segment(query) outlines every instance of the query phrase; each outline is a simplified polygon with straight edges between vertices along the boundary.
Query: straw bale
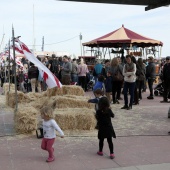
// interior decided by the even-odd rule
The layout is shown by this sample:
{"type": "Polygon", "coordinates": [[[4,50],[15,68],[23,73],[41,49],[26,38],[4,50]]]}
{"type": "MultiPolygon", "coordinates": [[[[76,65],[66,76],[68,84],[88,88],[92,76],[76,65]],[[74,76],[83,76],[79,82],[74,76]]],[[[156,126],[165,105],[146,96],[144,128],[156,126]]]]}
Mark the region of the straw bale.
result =
{"type": "Polygon", "coordinates": [[[41,109],[43,106],[47,106],[49,102],[50,100],[51,102],[51,98],[45,97],[41,97],[43,98],[39,98],[35,101],[33,101],[29,104],[32,106],[37,109],[41,109]]]}
{"type": "MultiPolygon", "coordinates": [[[[3,86],[3,94],[5,94],[6,96],[6,94],[9,90],[9,83],[4,83],[3,86]]],[[[10,90],[14,91],[15,89],[15,84],[10,84],[10,90]]]]}
{"type": "Polygon", "coordinates": [[[87,99],[85,100],[89,101],[87,100],[91,98],[88,96],[83,96],[69,95],[63,95],[64,97],[78,99],[87,99]]]}
{"type": "Polygon", "coordinates": [[[84,96],[84,94],[85,94],[83,89],[79,86],[73,85],[64,85],[63,87],[62,85],[63,91],[63,95],[71,95],[84,96]]]}
{"type": "Polygon", "coordinates": [[[53,101],[53,105],[56,105],[56,108],[85,108],[83,107],[88,108],[94,108],[94,105],[90,103],[87,102],[87,99],[81,96],[77,96],[77,98],[70,98],[63,96],[56,96],[53,101]]]}
{"type": "MultiPolygon", "coordinates": [[[[15,95],[15,91],[11,91],[13,90],[9,91],[6,93],[6,104],[13,108],[15,107],[16,101],[15,95]]],[[[17,92],[17,97],[18,103],[22,103],[20,102],[25,103],[31,102],[30,101],[29,97],[22,92],[18,91],[17,92]]]]}
{"type": "Polygon", "coordinates": [[[71,95],[84,96],[84,91],[80,86],[70,85],[63,85],[61,88],[55,87],[51,89],[47,89],[47,95],[48,97],[60,95],[60,96],[63,95],[71,95]]]}
{"type": "Polygon", "coordinates": [[[24,94],[31,100],[29,101],[38,101],[36,100],[40,99],[44,97],[44,94],[42,93],[37,93],[32,92],[24,94]]]}
{"type": "Polygon", "coordinates": [[[55,119],[56,121],[63,130],[93,130],[95,128],[96,124],[96,120],[94,115],[94,111],[93,109],[83,108],[77,108],[71,109],[67,108],[69,109],[55,109],[54,111],[55,119]]]}
{"type": "Polygon", "coordinates": [[[41,114],[39,113],[40,112],[35,109],[35,108],[28,106],[21,106],[21,104],[17,111],[15,115],[15,118],[14,119],[16,131],[17,131],[21,133],[28,133],[36,129],[37,129],[37,115],[41,114]]]}
{"type": "Polygon", "coordinates": [[[59,95],[63,95],[63,88],[53,87],[55,88],[47,89],[47,93],[46,93],[48,97],[59,95]]]}

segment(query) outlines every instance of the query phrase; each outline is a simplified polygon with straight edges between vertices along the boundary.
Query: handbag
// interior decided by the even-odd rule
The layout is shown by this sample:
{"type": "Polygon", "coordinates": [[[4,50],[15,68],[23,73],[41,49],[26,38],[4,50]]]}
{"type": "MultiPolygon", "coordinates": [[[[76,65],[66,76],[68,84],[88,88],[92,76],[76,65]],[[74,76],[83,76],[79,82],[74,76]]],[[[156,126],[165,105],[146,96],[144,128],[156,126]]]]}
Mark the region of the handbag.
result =
{"type": "Polygon", "coordinates": [[[142,81],[146,80],[145,79],[145,76],[141,74],[140,76],[137,76],[137,80],[142,81]]]}
{"type": "Polygon", "coordinates": [[[124,79],[124,78],[119,69],[119,65],[118,68],[114,75],[113,76],[113,77],[115,81],[123,81],[124,79]]]}

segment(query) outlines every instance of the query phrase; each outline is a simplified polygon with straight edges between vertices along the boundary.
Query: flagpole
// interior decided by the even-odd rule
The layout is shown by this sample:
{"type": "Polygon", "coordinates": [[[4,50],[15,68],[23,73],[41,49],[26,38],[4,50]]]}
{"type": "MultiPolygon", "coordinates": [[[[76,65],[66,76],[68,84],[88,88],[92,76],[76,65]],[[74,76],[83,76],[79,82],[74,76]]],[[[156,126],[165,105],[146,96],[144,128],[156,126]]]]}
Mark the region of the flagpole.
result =
{"type": "Polygon", "coordinates": [[[17,86],[16,73],[16,62],[15,49],[15,43],[14,30],[13,25],[12,28],[12,33],[13,47],[13,51],[14,65],[13,63],[14,67],[14,75],[15,89],[15,100],[16,102],[15,107],[15,111],[14,112],[16,113],[18,108],[18,104],[17,91],[17,86]]]}
{"type": "MultiPolygon", "coordinates": [[[[8,45],[9,47],[7,48],[9,49],[8,52],[9,50],[8,55],[9,67],[8,71],[9,75],[8,73],[9,79],[9,93],[10,91],[10,38],[9,40],[9,44],[8,45]]],[[[8,104],[9,102],[9,94],[8,96],[8,104]]]]}
{"type": "Polygon", "coordinates": [[[9,61],[8,67],[9,67],[8,71],[9,75],[8,73],[9,79],[9,92],[10,90],[10,39],[8,45],[9,46],[8,49],[9,53],[8,51],[8,63],[9,61]]]}

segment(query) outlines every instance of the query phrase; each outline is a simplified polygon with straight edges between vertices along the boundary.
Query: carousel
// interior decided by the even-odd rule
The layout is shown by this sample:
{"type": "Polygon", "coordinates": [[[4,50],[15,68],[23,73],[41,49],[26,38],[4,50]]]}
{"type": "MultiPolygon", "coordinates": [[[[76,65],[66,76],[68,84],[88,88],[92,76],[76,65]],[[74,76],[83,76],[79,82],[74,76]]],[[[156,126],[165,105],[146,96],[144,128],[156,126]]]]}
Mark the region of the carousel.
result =
{"type": "Polygon", "coordinates": [[[107,53],[108,54],[109,54],[111,60],[111,54],[115,54],[113,55],[116,56],[121,55],[122,59],[126,54],[130,54],[136,57],[143,57],[148,55],[151,54],[156,57],[158,54],[157,58],[161,58],[161,51],[163,44],[161,41],[152,39],[134,32],[126,28],[125,28],[123,24],[122,27],[116,30],[105,35],[90,41],[82,44],[83,46],[84,51],[89,51],[90,47],[91,55],[98,56],[105,59],[107,53]]]}

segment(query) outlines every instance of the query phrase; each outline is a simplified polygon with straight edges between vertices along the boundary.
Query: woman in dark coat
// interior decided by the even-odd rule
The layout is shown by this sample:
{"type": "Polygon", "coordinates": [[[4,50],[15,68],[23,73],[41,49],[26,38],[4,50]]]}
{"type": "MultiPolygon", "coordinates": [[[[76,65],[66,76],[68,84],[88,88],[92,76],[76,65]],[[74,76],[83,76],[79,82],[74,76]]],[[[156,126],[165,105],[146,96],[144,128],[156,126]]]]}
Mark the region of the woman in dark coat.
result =
{"type": "Polygon", "coordinates": [[[107,138],[108,145],[109,145],[110,153],[110,157],[112,160],[115,156],[114,155],[114,149],[112,139],[113,138],[111,137],[116,138],[116,135],[112,125],[111,118],[115,117],[114,116],[114,114],[110,108],[110,104],[108,99],[106,98],[108,97],[103,97],[99,99],[98,107],[99,107],[96,113],[96,117],[98,126],[98,130],[99,148],[99,152],[98,150],[97,154],[102,156],[103,154],[103,149],[104,139],[107,138]]]}

